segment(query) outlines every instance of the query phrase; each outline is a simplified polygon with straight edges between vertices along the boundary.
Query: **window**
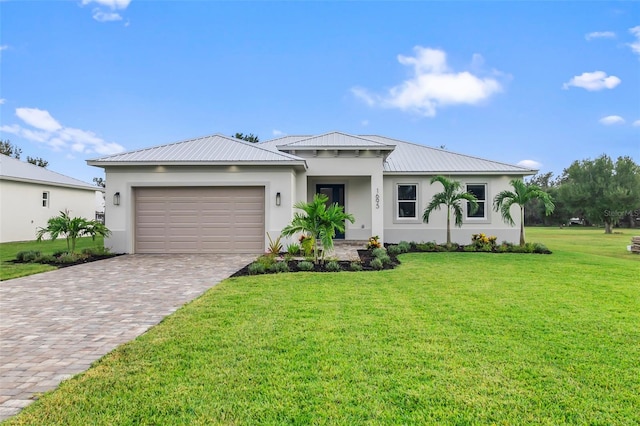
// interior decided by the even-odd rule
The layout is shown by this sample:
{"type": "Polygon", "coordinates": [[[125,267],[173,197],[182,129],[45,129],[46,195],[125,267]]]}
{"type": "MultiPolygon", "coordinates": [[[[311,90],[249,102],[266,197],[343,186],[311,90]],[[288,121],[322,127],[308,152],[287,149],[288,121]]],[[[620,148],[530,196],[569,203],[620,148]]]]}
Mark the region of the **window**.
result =
{"type": "Polygon", "coordinates": [[[42,193],[42,207],[47,208],[49,207],[49,193],[50,192],[46,191],[42,193]]]}
{"type": "Polygon", "coordinates": [[[415,219],[417,218],[417,184],[397,184],[397,215],[400,219],[404,218],[415,219]]]}
{"type": "Polygon", "coordinates": [[[471,204],[467,202],[467,218],[486,218],[486,184],[467,184],[466,188],[468,192],[472,194],[476,197],[478,204],[478,208],[475,213],[471,214],[471,204]]]}

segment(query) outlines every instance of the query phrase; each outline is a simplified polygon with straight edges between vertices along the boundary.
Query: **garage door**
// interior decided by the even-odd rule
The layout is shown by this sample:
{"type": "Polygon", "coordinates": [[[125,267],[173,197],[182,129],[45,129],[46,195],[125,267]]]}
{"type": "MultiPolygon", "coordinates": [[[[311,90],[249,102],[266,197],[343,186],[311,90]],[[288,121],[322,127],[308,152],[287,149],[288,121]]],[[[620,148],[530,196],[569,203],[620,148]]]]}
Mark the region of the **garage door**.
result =
{"type": "Polygon", "coordinates": [[[136,223],[135,246],[136,253],[259,253],[264,250],[264,187],[157,187],[152,188],[136,188],[135,193],[135,219],[136,223]]]}

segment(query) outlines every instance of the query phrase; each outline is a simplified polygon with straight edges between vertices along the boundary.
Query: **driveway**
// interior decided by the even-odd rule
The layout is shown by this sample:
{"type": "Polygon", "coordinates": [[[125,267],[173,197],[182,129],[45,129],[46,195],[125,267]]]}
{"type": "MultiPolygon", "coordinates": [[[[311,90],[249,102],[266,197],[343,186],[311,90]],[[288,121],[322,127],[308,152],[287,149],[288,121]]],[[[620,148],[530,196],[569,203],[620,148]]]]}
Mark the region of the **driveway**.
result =
{"type": "Polygon", "coordinates": [[[92,363],[118,346],[140,335],[187,302],[194,299],[253,260],[257,255],[127,255],[21,278],[0,282],[0,421],[14,415],[34,400],[34,394],[52,390],[62,381],[88,369],[92,363]]]}

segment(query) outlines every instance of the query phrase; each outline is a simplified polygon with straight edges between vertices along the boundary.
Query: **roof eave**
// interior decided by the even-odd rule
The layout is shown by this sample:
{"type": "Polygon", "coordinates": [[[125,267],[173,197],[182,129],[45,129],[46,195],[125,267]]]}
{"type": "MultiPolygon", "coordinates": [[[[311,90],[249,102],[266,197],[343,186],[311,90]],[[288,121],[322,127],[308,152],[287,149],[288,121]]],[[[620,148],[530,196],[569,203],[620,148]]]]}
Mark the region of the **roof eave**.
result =
{"type": "Polygon", "coordinates": [[[99,191],[104,192],[104,188],[98,187],[86,186],[69,184],[57,182],[45,181],[33,179],[23,178],[11,176],[0,176],[0,180],[14,181],[15,182],[29,183],[41,185],[78,189],[89,191],[99,191]]]}
{"type": "Polygon", "coordinates": [[[486,171],[468,170],[457,170],[455,171],[383,171],[383,175],[426,175],[430,176],[441,175],[508,175],[521,175],[523,176],[534,175],[538,172],[534,170],[524,170],[520,171],[510,170],[486,171]]]}
{"type": "Polygon", "coordinates": [[[96,167],[110,167],[143,166],[147,166],[151,167],[156,166],[289,166],[307,168],[306,161],[293,160],[279,161],[103,161],[87,160],[87,164],[96,167]]]}

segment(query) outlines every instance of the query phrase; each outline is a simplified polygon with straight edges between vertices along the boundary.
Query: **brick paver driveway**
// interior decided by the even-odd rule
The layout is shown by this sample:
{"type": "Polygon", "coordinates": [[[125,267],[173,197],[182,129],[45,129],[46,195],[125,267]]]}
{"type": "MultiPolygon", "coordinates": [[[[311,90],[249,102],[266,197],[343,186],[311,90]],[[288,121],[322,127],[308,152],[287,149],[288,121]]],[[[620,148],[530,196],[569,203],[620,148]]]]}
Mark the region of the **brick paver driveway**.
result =
{"type": "Polygon", "coordinates": [[[54,389],[61,381],[87,369],[90,364],[123,343],[133,339],[155,325],[182,305],[198,296],[254,259],[254,255],[127,255],[21,278],[0,282],[0,420],[12,416],[33,401],[34,394],[54,389]]]}

